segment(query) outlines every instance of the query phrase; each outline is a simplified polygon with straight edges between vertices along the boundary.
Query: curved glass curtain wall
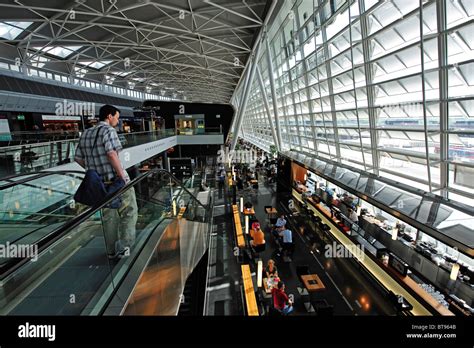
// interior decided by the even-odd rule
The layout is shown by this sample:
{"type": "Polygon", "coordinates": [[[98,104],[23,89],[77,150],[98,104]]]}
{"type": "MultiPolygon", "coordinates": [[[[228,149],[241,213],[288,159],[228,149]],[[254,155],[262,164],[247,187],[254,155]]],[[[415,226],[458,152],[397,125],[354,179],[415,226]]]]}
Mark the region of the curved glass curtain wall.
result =
{"type": "MultiPolygon", "coordinates": [[[[305,0],[292,2],[291,11],[283,9],[271,30],[275,35],[269,37],[270,55],[272,61],[283,150],[293,149],[307,152],[389,178],[470,205],[474,205],[474,70],[474,2],[469,0],[444,0],[434,1],[392,0],[388,1],[366,0],[347,1],[341,0],[305,0]]],[[[263,96],[256,77],[253,82],[242,130],[245,139],[268,150],[273,141],[270,127],[264,107],[263,96]]],[[[259,62],[272,117],[274,117],[265,44],[259,62]]]]}

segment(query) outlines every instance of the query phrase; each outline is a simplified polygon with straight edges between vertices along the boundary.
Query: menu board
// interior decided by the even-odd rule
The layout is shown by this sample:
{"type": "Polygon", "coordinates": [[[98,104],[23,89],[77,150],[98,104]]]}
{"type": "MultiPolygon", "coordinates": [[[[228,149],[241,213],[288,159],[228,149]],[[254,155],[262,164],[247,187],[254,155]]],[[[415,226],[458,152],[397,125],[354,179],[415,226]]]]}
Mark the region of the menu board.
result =
{"type": "Polygon", "coordinates": [[[177,178],[181,180],[184,178],[187,178],[192,176],[192,159],[190,158],[170,158],[169,160],[170,168],[170,172],[177,178]]]}

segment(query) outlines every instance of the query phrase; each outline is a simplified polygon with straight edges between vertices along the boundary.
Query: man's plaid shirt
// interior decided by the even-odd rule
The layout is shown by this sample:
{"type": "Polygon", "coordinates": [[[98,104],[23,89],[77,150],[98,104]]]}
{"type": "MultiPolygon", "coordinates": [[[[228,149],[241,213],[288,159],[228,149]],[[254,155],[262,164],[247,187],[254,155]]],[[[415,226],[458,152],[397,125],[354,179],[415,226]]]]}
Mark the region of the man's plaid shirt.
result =
{"type": "Polygon", "coordinates": [[[79,141],[79,142],[75,155],[75,159],[84,160],[86,170],[91,169],[96,170],[102,177],[104,181],[112,181],[116,176],[115,171],[109,161],[107,153],[113,150],[117,152],[117,153],[123,149],[117,133],[113,127],[104,122],[100,122],[98,126],[85,130],[79,141]],[[97,134],[98,134],[97,141],[94,148],[94,142],[97,134]]]}

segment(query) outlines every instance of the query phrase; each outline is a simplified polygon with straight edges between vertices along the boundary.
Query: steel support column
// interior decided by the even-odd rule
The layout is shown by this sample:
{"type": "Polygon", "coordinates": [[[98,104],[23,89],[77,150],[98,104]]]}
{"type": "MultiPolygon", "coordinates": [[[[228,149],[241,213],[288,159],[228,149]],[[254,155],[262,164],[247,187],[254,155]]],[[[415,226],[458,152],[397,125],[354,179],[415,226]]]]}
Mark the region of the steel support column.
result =
{"type": "Polygon", "coordinates": [[[438,38],[438,50],[439,72],[439,83],[440,115],[440,195],[448,199],[448,187],[449,177],[448,158],[449,160],[448,151],[449,144],[448,135],[449,114],[448,105],[448,70],[447,66],[448,62],[447,55],[447,34],[446,29],[447,25],[446,14],[446,0],[439,0],[436,2],[437,14],[437,22],[439,35],[438,38]]]}
{"type": "Polygon", "coordinates": [[[248,102],[248,99],[252,85],[253,80],[255,75],[256,68],[258,63],[258,57],[260,50],[261,44],[260,40],[257,44],[256,49],[253,54],[253,58],[249,66],[249,76],[247,81],[242,99],[242,104],[239,110],[238,117],[236,120],[235,134],[234,132],[231,146],[231,150],[234,150],[237,143],[238,137],[248,102]]]}
{"type": "Polygon", "coordinates": [[[284,149],[283,148],[283,144],[281,134],[279,116],[278,111],[276,91],[275,84],[274,75],[273,62],[271,58],[271,54],[270,47],[268,40],[268,34],[264,39],[266,47],[266,54],[268,69],[269,78],[271,90],[272,98],[273,109],[275,122],[277,138],[280,145],[280,150],[284,149]]]}
{"type": "Polygon", "coordinates": [[[377,112],[374,107],[375,101],[375,93],[373,83],[373,67],[371,63],[369,63],[371,55],[371,49],[370,44],[368,41],[369,31],[368,24],[369,26],[364,0],[360,0],[359,3],[361,29],[365,76],[366,83],[369,121],[372,157],[373,173],[377,175],[379,174],[380,162],[378,147],[377,118],[377,112]]]}
{"type": "Polygon", "coordinates": [[[270,108],[266,93],[264,82],[259,68],[257,65],[257,79],[259,83],[261,91],[263,98],[264,104],[266,111],[267,116],[273,139],[273,140],[278,151],[280,151],[281,147],[278,141],[273,123],[271,117],[270,108]]]}
{"type": "MultiPolygon", "coordinates": [[[[319,11],[320,20],[321,26],[321,31],[323,43],[323,50],[325,58],[325,66],[327,73],[328,78],[327,80],[329,92],[329,97],[331,109],[331,114],[333,130],[334,137],[333,141],[336,152],[335,156],[336,158],[335,160],[340,163],[341,161],[340,143],[339,140],[337,120],[336,110],[334,97],[333,80],[332,81],[333,76],[331,66],[329,49],[327,39],[325,20],[324,16],[323,11],[319,11]]],[[[335,155],[331,153],[329,140],[326,135],[326,141],[328,145],[328,150],[331,157],[335,155]]],[[[323,112],[322,119],[325,124],[325,116],[323,112]]],[[[323,6],[323,1],[320,0],[320,6],[323,6]]]]}

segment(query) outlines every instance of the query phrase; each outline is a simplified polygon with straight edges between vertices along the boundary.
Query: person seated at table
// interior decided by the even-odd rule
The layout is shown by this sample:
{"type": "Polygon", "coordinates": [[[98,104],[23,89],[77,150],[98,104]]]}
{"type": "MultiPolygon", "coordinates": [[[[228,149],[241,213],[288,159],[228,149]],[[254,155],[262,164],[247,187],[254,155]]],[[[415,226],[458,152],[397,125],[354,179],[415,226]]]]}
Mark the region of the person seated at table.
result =
{"type": "Polygon", "coordinates": [[[265,241],[264,234],[260,227],[260,223],[254,223],[251,232],[250,230],[250,235],[252,239],[250,242],[251,247],[255,247],[254,248],[265,245],[265,241]]]}
{"type": "Polygon", "coordinates": [[[279,218],[277,220],[275,224],[275,228],[281,229],[286,225],[287,221],[285,219],[285,215],[283,214],[281,214],[279,218]]]}
{"type": "Polygon", "coordinates": [[[277,239],[279,238],[279,232],[283,231],[285,227],[287,222],[285,219],[285,218],[284,214],[281,214],[279,218],[277,220],[272,231],[273,236],[277,239]]]}
{"type": "Polygon", "coordinates": [[[252,221],[250,234],[252,237],[252,233],[260,229],[261,227],[260,223],[256,220],[253,222],[252,221]]]}
{"type": "Polygon", "coordinates": [[[244,208],[248,211],[249,211],[253,208],[253,204],[251,202],[247,202],[244,204],[244,208]]]}
{"type": "Polygon", "coordinates": [[[265,272],[266,278],[278,278],[278,271],[276,266],[274,260],[270,259],[269,260],[265,269],[265,272]]]}
{"type": "Polygon", "coordinates": [[[288,296],[285,292],[285,285],[281,280],[278,284],[277,288],[273,288],[272,290],[273,304],[274,308],[283,314],[286,315],[290,313],[294,310],[292,301],[290,300],[288,296]]]}

